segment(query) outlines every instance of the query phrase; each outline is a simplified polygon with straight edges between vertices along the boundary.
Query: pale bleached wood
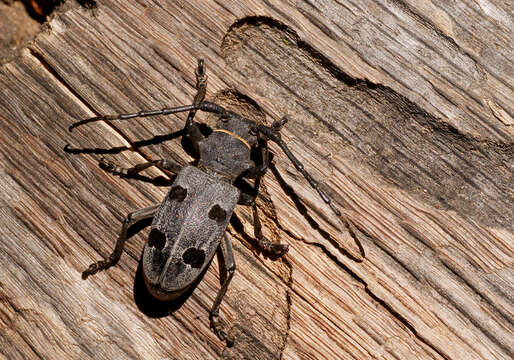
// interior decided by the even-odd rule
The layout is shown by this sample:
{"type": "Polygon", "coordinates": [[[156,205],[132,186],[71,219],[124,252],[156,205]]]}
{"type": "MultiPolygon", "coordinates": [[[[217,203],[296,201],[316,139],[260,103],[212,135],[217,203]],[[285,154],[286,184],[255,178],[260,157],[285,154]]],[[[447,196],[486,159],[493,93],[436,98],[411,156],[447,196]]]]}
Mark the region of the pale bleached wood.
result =
{"type": "MultiPolygon", "coordinates": [[[[362,2],[302,1],[237,2],[113,1],[101,3],[95,16],[81,9],[56,15],[22,57],[1,67],[1,197],[0,351],[7,359],[40,358],[307,359],[507,359],[513,354],[514,342],[512,335],[512,127],[512,68],[511,19],[503,3],[463,1],[456,5],[414,1],[389,3],[371,0],[362,2]],[[67,128],[72,122],[101,113],[127,112],[189,103],[194,95],[194,70],[198,57],[205,58],[209,77],[208,97],[268,123],[288,113],[291,119],[283,131],[284,138],[356,227],[366,258],[358,262],[359,251],[346,230],[276,147],[272,147],[283,186],[271,172],[265,178],[259,205],[266,236],[290,244],[290,253],[280,262],[253,253],[253,230],[248,209],[237,210],[244,231],[230,226],[239,267],[221,311],[237,341],[229,350],[208,329],[208,310],[219,288],[217,263],[213,264],[189,300],[173,315],[156,319],[146,316],[133,297],[134,277],[146,231],[134,236],[118,265],[83,282],[79,274],[89,263],[110,252],[125,214],[160,201],[167,189],[133,179],[118,179],[97,168],[97,160],[104,155],[125,166],[161,156],[184,164],[191,160],[175,138],[129,150],[139,142],[180,130],[185,116],[91,125],[68,134],[67,128]],[[62,150],[66,143],[93,153],[69,154],[62,150]],[[305,215],[295,202],[299,199],[307,207],[305,215]]],[[[215,118],[201,114],[198,118],[212,123],[215,118]]],[[[148,176],[164,175],[153,169],[148,176]]]]}

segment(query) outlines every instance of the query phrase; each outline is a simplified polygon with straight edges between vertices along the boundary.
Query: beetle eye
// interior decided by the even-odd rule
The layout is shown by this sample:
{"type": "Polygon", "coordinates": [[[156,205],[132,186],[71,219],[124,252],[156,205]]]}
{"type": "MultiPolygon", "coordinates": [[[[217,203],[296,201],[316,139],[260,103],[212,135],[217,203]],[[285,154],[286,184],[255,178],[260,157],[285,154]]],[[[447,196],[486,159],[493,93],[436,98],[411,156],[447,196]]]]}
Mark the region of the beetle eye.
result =
{"type": "Polygon", "coordinates": [[[209,218],[218,222],[219,223],[224,222],[226,218],[226,211],[218,205],[216,203],[211,209],[208,214],[209,218]]]}
{"type": "Polygon", "coordinates": [[[200,268],[203,264],[205,261],[205,254],[204,250],[192,247],[188,249],[183,253],[182,257],[185,263],[189,265],[194,268],[200,268]]]}
{"type": "Polygon", "coordinates": [[[166,242],[166,235],[157,229],[153,228],[150,232],[148,242],[149,246],[154,247],[157,249],[161,250],[164,246],[166,242]]]}
{"type": "Polygon", "coordinates": [[[257,135],[257,127],[255,126],[251,126],[249,130],[250,135],[255,136],[257,135]]]}

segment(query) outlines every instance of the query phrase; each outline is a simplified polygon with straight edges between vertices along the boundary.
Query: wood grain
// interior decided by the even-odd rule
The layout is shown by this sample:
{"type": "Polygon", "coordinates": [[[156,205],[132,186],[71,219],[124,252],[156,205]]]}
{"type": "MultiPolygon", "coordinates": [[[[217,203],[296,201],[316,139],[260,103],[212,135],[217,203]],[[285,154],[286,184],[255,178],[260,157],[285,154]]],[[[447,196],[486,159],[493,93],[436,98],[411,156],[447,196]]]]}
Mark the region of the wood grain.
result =
{"type": "MultiPolygon", "coordinates": [[[[513,300],[513,133],[512,10],[505,1],[428,2],[424,1],[272,1],[258,2],[102,1],[95,13],[78,8],[54,15],[20,57],[0,67],[0,192],[0,352],[2,358],[87,359],[130,358],[173,359],[511,359],[514,351],[513,300]],[[194,95],[194,71],[198,58],[205,58],[209,80],[207,98],[268,124],[286,114],[290,120],[282,132],[285,140],[350,221],[356,240],[276,146],[272,146],[275,165],[265,177],[258,203],[266,237],[290,245],[289,253],[281,260],[268,259],[256,249],[250,211],[240,207],[229,229],[236,253],[237,272],[221,308],[221,317],[237,341],[228,349],[209,329],[208,311],[220,286],[216,259],[192,294],[178,309],[167,309],[161,316],[152,315],[151,301],[141,295],[138,264],[147,229],[133,235],[118,265],[83,281],[79,275],[89,264],[110,253],[124,218],[131,211],[160,202],[167,189],[162,183],[167,174],[153,168],[137,179],[120,179],[99,169],[98,160],[103,156],[125,167],[161,157],[186,165],[192,159],[180,142],[184,115],[92,124],[67,132],[72,122],[98,115],[190,104],[194,95]]],[[[215,117],[199,113],[198,120],[214,125],[215,117]]]]}

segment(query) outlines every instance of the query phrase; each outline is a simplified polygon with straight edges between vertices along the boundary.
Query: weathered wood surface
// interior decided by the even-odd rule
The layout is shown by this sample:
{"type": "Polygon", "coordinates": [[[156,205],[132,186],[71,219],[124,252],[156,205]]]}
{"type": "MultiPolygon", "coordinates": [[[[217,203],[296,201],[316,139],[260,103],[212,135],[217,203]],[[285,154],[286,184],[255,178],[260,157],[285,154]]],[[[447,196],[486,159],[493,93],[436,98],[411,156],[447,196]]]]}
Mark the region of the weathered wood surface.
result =
{"type": "MultiPolygon", "coordinates": [[[[100,1],[96,16],[80,8],[56,15],[20,58],[0,68],[0,169],[1,173],[0,224],[0,354],[7,359],[108,359],[112,358],[179,359],[511,359],[514,350],[512,264],[513,252],[512,103],[512,7],[501,1],[428,2],[424,1],[286,1],[244,2],[134,1],[100,1]],[[135,111],[190,103],[194,94],[194,69],[198,58],[205,58],[209,77],[208,97],[268,123],[288,113],[291,120],[282,132],[285,139],[354,225],[366,257],[359,262],[359,249],[346,230],[277,148],[272,146],[278,174],[266,174],[259,205],[266,236],[291,245],[284,260],[272,261],[255,252],[249,210],[237,210],[243,229],[231,228],[238,269],[220,312],[237,342],[228,349],[208,329],[208,312],[219,286],[217,264],[213,264],[191,297],[168,317],[148,317],[134,277],[147,230],[134,235],[118,265],[83,282],[79,274],[90,264],[111,251],[123,219],[130,211],[159,202],[167,189],[139,179],[119,179],[99,169],[97,162],[103,155],[126,167],[148,159],[167,158],[184,164],[190,161],[176,133],[183,127],[185,115],[88,125],[69,134],[66,128],[75,121],[100,114],[135,111]],[[65,144],[78,151],[64,152],[65,144]]],[[[197,118],[212,124],[215,118],[201,113],[197,118]]],[[[145,174],[150,178],[166,175],[154,169],[145,174]]]]}

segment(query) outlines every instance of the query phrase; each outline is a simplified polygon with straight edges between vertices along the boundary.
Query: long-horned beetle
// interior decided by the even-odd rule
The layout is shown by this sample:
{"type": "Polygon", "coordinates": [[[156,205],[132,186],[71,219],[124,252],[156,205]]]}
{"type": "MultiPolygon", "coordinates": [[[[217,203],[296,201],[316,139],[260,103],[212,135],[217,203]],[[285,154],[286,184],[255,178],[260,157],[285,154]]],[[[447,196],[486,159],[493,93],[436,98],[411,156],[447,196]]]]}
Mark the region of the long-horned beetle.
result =
{"type": "Polygon", "coordinates": [[[70,131],[77,126],[96,121],[127,120],[134,118],[188,112],[185,130],[199,156],[196,166],[187,165],[183,167],[163,159],[139,164],[132,168],[122,168],[102,159],[100,164],[103,169],[118,175],[134,175],[154,165],[177,175],[170,189],[161,204],[141,209],[131,213],[126,217],[114,250],[108,258],[92,264],[81,276],[85,279],[91,275],[115,265],[120,258],[127,236],[127,230],[133,224],[144,219],[153,218],[148,240],[144,247],[142,258],[142,271],[145,284],[151,295],[160,300],[172,300],[185,293],[210,263],[216,251],[220,251],[227,276],[223,281],[210,312],[210,326],[219,338],[231,343],[219,320],[219,308],[235,270],[235,263],[231,243],[225,231],[236,204],[252,206],[254,210],[255,236],[263,249],[278,257],[286,253],[289,246],[271,242],[262,235],[255,202],[258,188],[249,194],[234,185],[237,178],[256,179],[256,185],[268,169],[270,159],[267,144],[269,140],[275,142],[284,152],[296,168],[338,216],[342,215],[318,184],[304,168],[303,164],[295,157],[281,138],[280,129],[286,122],[286,118],[276,121],[270,126],[262,125],[213,103],[204,101],[207,81],[203,60],[199,60],[196,72],[197,92],[192,105],[126,114],[100,116],[80,121],[70,126],[70,131]],[[198,110],[219,115],[217,126],[208,136],[204,136],[194,118],[198,110]],[[261,152],[263,162],[259,164],[250,159],[253,148],[261,152]]]}

